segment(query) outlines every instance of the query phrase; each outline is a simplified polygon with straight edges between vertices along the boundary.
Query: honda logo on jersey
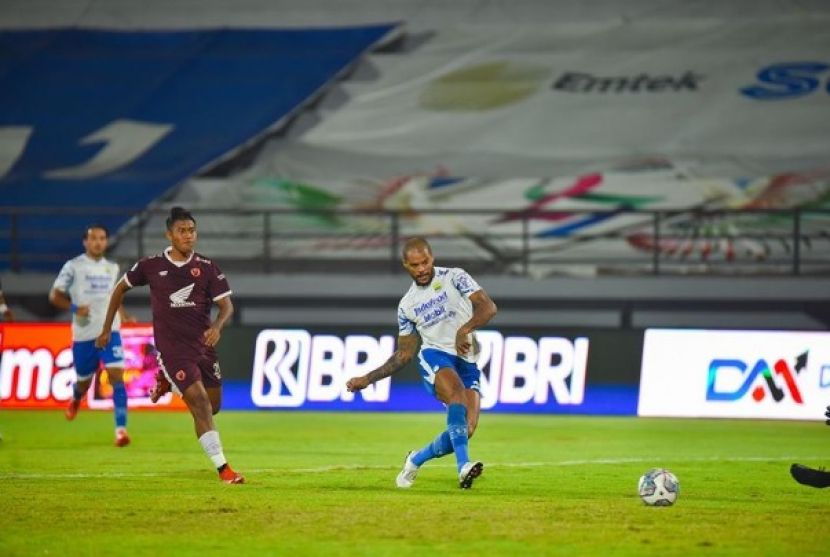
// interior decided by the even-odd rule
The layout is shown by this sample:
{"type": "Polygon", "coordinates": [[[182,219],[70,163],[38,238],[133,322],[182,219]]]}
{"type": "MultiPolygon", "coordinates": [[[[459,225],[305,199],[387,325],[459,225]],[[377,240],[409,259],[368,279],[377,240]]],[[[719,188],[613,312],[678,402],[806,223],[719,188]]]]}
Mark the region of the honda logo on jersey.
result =
{"type": "Polygon", "coordinates": [[[194,288],[195,282],[189,285],[176,291],[169,296],[171,303],[170,307],[174,308],[187,307],[191,307],[196,305],[195,302],[189,301],[188,300],[194,288]]]}

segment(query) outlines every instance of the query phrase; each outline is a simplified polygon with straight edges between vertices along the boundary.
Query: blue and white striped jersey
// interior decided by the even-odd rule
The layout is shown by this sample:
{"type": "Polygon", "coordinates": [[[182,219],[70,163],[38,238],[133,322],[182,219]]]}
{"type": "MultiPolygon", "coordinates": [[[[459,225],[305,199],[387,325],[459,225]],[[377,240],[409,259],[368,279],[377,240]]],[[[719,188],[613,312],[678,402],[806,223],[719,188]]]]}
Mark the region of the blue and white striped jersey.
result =
{"type": "MultiPolygon", "coordinates": [[[[104,258],[96,261],[85,254],[82,254],[65,262],[52,287],[63,292],[78,306],[89,306],[90,310],[89,316],[73,315],[72,324],[73,342],[94,340],[101,332],[111,294],[119,278],[119,269],[117,264],[104,258]]],[[[112,327],[113,331],[120,331],[120,316],[117,312],[112,327]]]]}
{"type": "MultiPolygon", "coordinates": [[[[414,283],[400,301],[398,308],[399,335],[407,335],[417,331],[421,338],[421,350],[432,348],[456,355],[455,340],[458,329],[472,317],[473,309],[469,296],[481,288],[467,272],[460,268],[446,268],[435,266],[433,279],[427,286],[420,286],[414,283]]],[[[472,348],[463,359],[474,363],[478,356],[477,345],[474,332],[471,341],[472,348]]]]}

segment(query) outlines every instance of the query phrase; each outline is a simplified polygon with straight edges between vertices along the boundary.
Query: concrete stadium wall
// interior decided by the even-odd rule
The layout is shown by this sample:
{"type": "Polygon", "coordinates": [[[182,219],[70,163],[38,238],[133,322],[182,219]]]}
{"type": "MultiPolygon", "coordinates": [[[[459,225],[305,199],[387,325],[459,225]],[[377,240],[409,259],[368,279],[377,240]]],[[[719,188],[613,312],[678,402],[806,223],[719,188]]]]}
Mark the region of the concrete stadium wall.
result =
{"type": "MultiPolygon", "coordinates": [[[[819,277],[598,277],[589,279],[555,278],[540,280],[519,277],[476,275],[477,279],[498,304],[500,310],[493,327],[586,327],[609,328],[681,327],[794,330],[826,330],[830,321],[830,293],[826,279],[819,277]]],[[[292,327],[361,325],[394,328],[397,303],[410,284],[407,276],[402,272],[398,274],[361,276],[319,275],[229,275],[236,311],[234,324],[241,325],[292,327]]],[[[3,278],[4,290],[11,306],[23,320],[63,320],[48,303],[47,295],[54,279],[52,275],[30,274],[5,274],[3,278]]],[[[149,296],[146,288],[138,288],[126,294],[127,309],[142,320],[150,320],[149,296]]]]}

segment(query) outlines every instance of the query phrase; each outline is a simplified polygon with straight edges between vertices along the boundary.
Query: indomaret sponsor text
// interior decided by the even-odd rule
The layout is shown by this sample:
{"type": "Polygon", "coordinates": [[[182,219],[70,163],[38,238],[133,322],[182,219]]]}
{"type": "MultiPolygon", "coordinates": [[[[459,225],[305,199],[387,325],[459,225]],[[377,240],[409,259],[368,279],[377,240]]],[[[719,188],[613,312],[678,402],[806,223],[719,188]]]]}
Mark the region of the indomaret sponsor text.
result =
{"type": "Polygon", "coordinates": [[[5,407],[16,406],[50,406],[66,400],[71,396],[71,384],[75,377],[71,347],[71,332],[68,325],[56,325],[5,325],[0,332],[0,401],[5,407]]]}
{"type": "MultiPolygon", "coordinates": [[[[0,324],[0,406],[7,408],[62,408],[72,395],[72,385],[76,377],[73,358],[71,329],[69,323],[27,324],[0,324]]],[[[149,402],[146,385],[152,385],[153,369],[146,369],[146,362],[154,359],[145,359],[143,349],[152,342],[152,327],[145,325],[131,325],[121,329],[125,355],[125,383],[127,387],[129,407],[150,406],[157,408],[184,407],[183,402],[171,396],[154,405],[149,402]]],[[[110,388],[104,372],[96,376],[85,402],[91,408],[110,409],[112,404],[110,388]]]]}

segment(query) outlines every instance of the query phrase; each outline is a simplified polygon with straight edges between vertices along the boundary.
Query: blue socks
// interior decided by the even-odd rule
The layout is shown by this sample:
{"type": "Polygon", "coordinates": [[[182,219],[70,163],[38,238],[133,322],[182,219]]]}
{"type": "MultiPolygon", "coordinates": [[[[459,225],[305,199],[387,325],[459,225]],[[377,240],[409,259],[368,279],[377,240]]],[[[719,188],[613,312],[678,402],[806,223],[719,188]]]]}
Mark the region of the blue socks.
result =
{"type": "Polygon", "coordinates": [[[459,471],[463,465],[469,461],[468,450],[468,430],[466,416],[466,407],[462,404],[456,403],[449,405],[447,415],[447,429],[456,457],[457,464],[459,471]]]}
{"type": "Polygon", "coordinates": [[[463,465],[469,461],[468,448],[468,432],[466,407],[462,404],[452,404],[448,406],[447,419],[447,430],[443,431],[431,442],[415,453],[411,458],[413,464],[420,466],[429,460],[442,457],[451,453],[455,452],[459,472],[463,465]]]}
{"type": "Polygon", "coordinates": [[[83,393],[78,390],[78,386],[76,382],[75,384],[74,382],[73,387],[72,397],[75,402],[80,402],[82,399],[85,393],[83,393]]]}
{"type": "Polygon", "coordinates": [[[411,457],[411,461],[417,466],[423,465],[426,461],[444,456],[453,452],[453,446],[450,437],[449,432],[445,430],[438,435],[432,442],[428,444],[411,457]]]}
{"type": "Polygon", "coordinates": [[[113,391],[113,398],[115,418],[116,428],[121,428],[126,427],[127,417],[127,393],[123,382],[112,383],[113,391]]]}

